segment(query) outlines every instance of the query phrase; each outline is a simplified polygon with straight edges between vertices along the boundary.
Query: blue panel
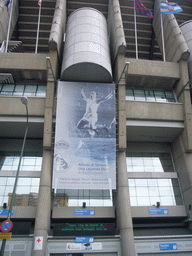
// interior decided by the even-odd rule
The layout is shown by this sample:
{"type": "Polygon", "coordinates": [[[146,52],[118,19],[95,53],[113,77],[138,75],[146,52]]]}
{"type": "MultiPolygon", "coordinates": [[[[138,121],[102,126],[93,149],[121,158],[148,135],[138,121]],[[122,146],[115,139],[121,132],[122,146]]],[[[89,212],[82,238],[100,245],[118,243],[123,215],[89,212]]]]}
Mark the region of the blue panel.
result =
{"type": "Polygon", "coordinates": [[[95,210],[93,209],[75,209],[74,211],[74,215],[95,215],[95,210]]]}
{"type": "MultiPolygon", "coordinates": [[[[8,215],[9,209],[0,209],[0,215],[8,215]]],[[[11,213],[12,216],[14,213],[14,208],[11,213]]]]}
{"type": "Polygon", "coordinates": [[[160,250],[177,250],[177,243],[160,243],[159,246],[160,250]]]}
{"type": "Polygon", "coordinates": [[[149,214],[152,215],[158,215],[160,214],[163,215],[161,214],[166,215],[168,214],[168,209],[166,208],[160,208],[162,209],[156,208],[152,208],[154,209],[149,209],[149,214]]]}
{"type": "Polygon", "coordinates": [[[93,243],[94,241],[94,237],[90,237],[86,236],[88,237],[75,237],[75,243],[93,243]]]}

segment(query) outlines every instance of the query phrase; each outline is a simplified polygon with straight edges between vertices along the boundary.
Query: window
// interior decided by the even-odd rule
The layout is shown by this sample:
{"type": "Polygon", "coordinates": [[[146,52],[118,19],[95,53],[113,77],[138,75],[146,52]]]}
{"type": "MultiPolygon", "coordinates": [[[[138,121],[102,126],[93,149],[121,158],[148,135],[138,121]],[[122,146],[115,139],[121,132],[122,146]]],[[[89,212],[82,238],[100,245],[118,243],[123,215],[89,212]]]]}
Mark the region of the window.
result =
{"type": "Polygon", "coordinates": [[[65,190],[57,189],[56,191],[55,189],[54,200],[54,206],[59,206],[78,207],[78,206],[82,207],[84,201],[86,204],[86,206],[91,207],[96,206],[100,207],[107,206],[113,206],[112,193],[110,190],[65,190]]]}
{"type": "MultiPolygon", "coordinates": [[[[127,156],[126,159],[127,163],[128,181],[130,196],[131,206],[152,206],[159,202],[161,206],[176,205],[182,205],[182,198],[178,181],[177,175],[174,171],[173,162],[172,164],[171,154],[167,152],[151,152],[127,152],[127,156]],[[156,173],[155,176],[150,173],[156,173]]],[[[143,147],[145,151],[147,151],[144,145],[143,147]]],[[[153,149],[156,147],[153,143],[153,149]]]]}
{"type": "Polygon", "coordinates": [[[130,194],[131,206],[151,206],[156,205],[157,202],[160,202],[160,205],[165,206],[172,205],[176,205],[182,204],[181,196],[178,181],[177,179],[129,179],[128,181],[130,194]]]}
{"type": "MultiPolygon", "coordinates": [[[[0,170],[5,171],[17,171],[18,166],[20,157],[18,153],[16,152],[0,152],[0,170]]],[[[20,171],[41,171],[42,161],[42,157],[40,156],[36,156],[36,153],[32,154],[27,156],[26,152],[22,158],[20,169],[20,171]]]]}
{"type": "MultiPolygon", "coordinates": [[[[15,195],[13,204],[17,206],[35,206],[37,203],[39,188],[40,178],[40,174],[42,163],[42,157],[39,153],[35,152],[24,152],[21,163],[20,170],[20,176],[19,176],[15,195]]],[[[11,201],[13,190],[15,179],[16,172],[18,167],[20,156],[20,152],[0,152],[0,207],[5,203],[7,203],[9,207],[11,201]]]]}
{"type": "MultiPolygon", "coordinates": [[[[26,206],[30,205],[31,206],[35,206],[37,203],[39,188],[40,178],[31,178],[21,177],[23,178],[18,178],[18,180],[15,197],[14,196],[14,201],[13,205],[22,206],[26,206]]],[[[7,203],[9,207],[11,200],[12,195],[15,179],[15,177],[0,177],[0,206],[4,205],[3,204],[3,203],[7,203]]]]}
{"type": "Polygon", "coordinates": [[[162,91],[158,90],[154,90],[136,89],[126,89],[126,100],[146,101],[155,102],[176,102],[176,100],[173,92],[168,90],[162,91]]]}
{"type": "Polygon", "coordinates": [[[127,153],[127,159],[126,157],[127,165],[127,171],[130,172],[172,172],[174,171],[172,162],[171,155],[168,153],[127,153]]]}
{"type": "Polygon", "coordinates": [[[5,84],[0,86],[0,96],[14,96],[19,97],[23,96],[32,97],[46,97],[46,89],[47,89],[46,85],[42,84],[5,84]]]}

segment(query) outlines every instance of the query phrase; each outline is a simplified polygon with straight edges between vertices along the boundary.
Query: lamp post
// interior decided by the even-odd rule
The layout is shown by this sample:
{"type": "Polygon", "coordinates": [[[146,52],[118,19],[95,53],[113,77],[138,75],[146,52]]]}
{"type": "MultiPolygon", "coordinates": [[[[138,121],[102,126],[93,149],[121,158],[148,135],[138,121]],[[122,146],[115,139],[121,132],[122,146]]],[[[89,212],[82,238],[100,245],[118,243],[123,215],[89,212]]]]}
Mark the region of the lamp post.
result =
{"type": "MultiPolygon", "coordinates": [[[[23,155],[23,153],[25,145],[28,129],[28,109],[27,105],[28,101],[27,97],[23,96],[21,99],[21,101],[26,107],[27,120],[26,125],[25,132],[24,136],[23,143],[20,156],[19,162],[16,174],[13,190],[12,196],[10,204],[8,213],[7,218],[9,221],[11,218],[11,214],[13,206],[13,203],[15,195],[18,179],[19,175],[20,167],[23,155]]],[[[3,239],[1,247],[0,256],[3,256],[4,254],[5,247],[6,243],[6,239],[3,239]]]]}

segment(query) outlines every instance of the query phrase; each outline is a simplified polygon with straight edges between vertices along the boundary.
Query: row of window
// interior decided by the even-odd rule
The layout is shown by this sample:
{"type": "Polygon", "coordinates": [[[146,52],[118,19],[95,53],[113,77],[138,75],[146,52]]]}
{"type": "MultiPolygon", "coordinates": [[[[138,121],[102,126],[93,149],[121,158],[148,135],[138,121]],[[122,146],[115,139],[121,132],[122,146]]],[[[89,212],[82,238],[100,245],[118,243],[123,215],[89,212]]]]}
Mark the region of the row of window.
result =
{"type": "MultiPolygon", "coordinates": [[[[37,204],[38,194],[39,190],[40,178],[27,178],[21,177],[23,178],[18,178],[18,180],[15,197],[14,198],[14,205],[21,206],[27,206],[29,205],[34,206],[37,204]]],[[[11,199],[14,185],[15,179],[14,177],[1,177],[0,180],[0,206],[4,205],[3,204],[3,203],[7,203],[9,207],[11,199]]]]}
{"type": "MultiPolygon", "coordinates": [[[[160,202],[161,205],[177,205],[182,203],[180,190],[177,179],[154,179],[146,177],[145,179],[133,178],[128,180],[131,204],[133,206],[149,206],[156,205],[156,202],[160,202]]],[[[73,207],[82,206],[84,201],[87,206],[113,206],[113,198],[112,191],[106,190],[55,190],[54,195],[54,206],[64,206],[73,207]]],[[[162,172],[169,172],[173,173],[174,172],[171,156],[169,153],[141,153],[127,152],[127,168],[128,172],[162,172]]],[[[23,177],[19,179],[16,192],[15,205],[31,205],[31,202],[35,202],[37,201],[39,186],[39,178],[33,178],[23,177]]],[[[35,152],[33,153],[30,152],[28,156],[25,152],[22,159],[20,171],[41,171],[42,161],[42,157],[35,152]]],[[[0,152],[0,170],[9,172],[10,171],[16,171],[19,163],[19,155],[15,152],[0,152]]],[[[13,189],[15,177],[0,177],[0,207],[5,203],[9,203],[13,189]]]]}
{"type": "Polygon", "coordinates": [[[172,162],[171,155],[168,153],[127,153],[127,159],[126,157],[127,165],[127,171],[130,172],[172,172],[174,171],[172,162]]]}
{"type": "MultiPolygon", "coordinates": [[[[37,97],[46,97],[46,92],[47,88],[46,85],[42,85],[42,84],[38,85],[20,84],[0,84],[0,96],[17,96],[22,97],[20,96],[37,97]]],[[[126,89],[126,100],[132,100],[158,102],[176,102],[176,100],[173,92],[171,91],[165,90],[167,91],[154,90],[130,89],[126,89]]]]}
{"type": "MultiPolygon", "coordinates": [[[[16,152],[12,152],[8,153],[4,152],[0,152],[0,170],[7,171],[16,171],[18,167],[20,157],[18,153],[16,152]]],[[[25,153],[23,157],[22,158],[20,169],[22,171],[41,171],[42,161],[42,157],[38,155],[38,154],[34,152],[33,154],[31,151],[30,155],[25,153]]]]}
{"type": "MultiPolygon", "coordinates": [[[[42,157],[22,157],[21,165],[20,167],[20,171],[41,171],[42,161],[42,157]]],[[[1,158],[1,160],[0,164],[1,170],[6,171],[17,171],[18,166],[20,157],[16,157],[6,156],[8,157],[1,158]]]]}
{"type": "Polygon", "coordinates": [[[182,204],[182,200],[180,191],[177,179],[129,179],[128,181],[129,187],[131,206],[149,206],[156,205],[157,202],[161,202],[159,203],[164,206],[173,205],[180,205],[182,204]]]}
{"type": "Polygon", "coordinates": [[[46,85],[42,85],[42,84],[37,85],[31,84],[32,85],[26,84],[28,85],[22,84],[0,84],[0,96],[15,96],[22,97],[20,96],[35,97],[46,97],[46,92],[47,88],[46,85]]]}
{"type": "Polygon", "coordinates": [[[92,206],[101,206],[99,207],[106,206],[113,206],[113,201],[112,192],[108,190],[72,190],[64,189],[66,190],[57,189],[54,194],[54,206],[59,206],[78,207],[82,207],[83,203],[85,202],[87,207],[92,206]]]}
{"type": "MultiPolygon", "coordinates": [[[[172,172],[174,171],[170,154],[164,153],[127,153],[127,159],[126,157],[127,165],[127,171],[130,172],[172,172]]],[[[22,156],[21,166],[20,170],[25,171],[41,171],[42,161],[42,157],[40,156],[24,156],[23,158],[22,156]]],[[[18,165],[20,157],[18,156],[6,156],[0,155],[0,169],[3,170],[9,171],[13,171],[17,170],[18,165]]]]}
{"type": "MultiPolygon", "coordinates": [[[[156,205],[157,202],[164,206],[173,205],[182,205],[182,200],[180,190],[177,179],[129,179],[128,181],[130,194],[131,206],[151,206],[156,205]]],[[[65,190],[65,193],[54,192],[54,206],[61,206],[75,207],[82,206],[84,201],[86,204],[86,206],[113,206],[113,200],[112,193],[106,190],[100,190],[96,191],[92,190],[65,190]]],[[[31,201],[36,202],[38,195],[40,178],[19,178],[16,192],[16,196],[14,201],[14,205],[26,206],[31,205],[31,201]]],[[[15,178],[11,177],[1,177],[0,182],[0,205],[2,206],[4,202],[9,204],[12,194],[15,178]]]]}
{"type": "Polygon", "coordinates": [[[130,89],[126,89],[126,100],[133,100],[142,101],[159,102],[176,102],[175,96],[174,95],[172,91],[164,90],[166,91],[154,90],[130,89]]]}

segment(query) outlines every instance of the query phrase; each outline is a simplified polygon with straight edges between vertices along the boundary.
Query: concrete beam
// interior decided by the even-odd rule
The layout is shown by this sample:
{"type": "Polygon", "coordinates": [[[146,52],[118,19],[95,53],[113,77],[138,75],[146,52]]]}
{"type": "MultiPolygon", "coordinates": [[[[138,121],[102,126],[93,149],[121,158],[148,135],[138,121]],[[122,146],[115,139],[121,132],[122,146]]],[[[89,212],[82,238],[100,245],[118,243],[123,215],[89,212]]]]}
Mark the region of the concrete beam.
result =
{"type": "Polygon", "coordinates": [[[164,77],[169,78],[176,79],[176,80],[180,79],[180,72],[179,65],[178,63],[168,62],[157,61],[143,60],[126,58],[126,62],[130,62],[128,73],[128,75],[148,76],[153,77],[166,78],[164,77]]]}
{"type": "Polygon", "coordinates": [[[0,56],[0,72],[3,72],[3,70],[21,70],[44,70],[45,72],[46,68],[46,60],[47,54],[43,54],[25,53],[1,53],[0,56]]]}
{"type": "Polygon", "coordinates": [[[184,104],[178,103],[168,103],[148,102],[130,101],[126,101],[126,117],[127,119],[146,120],[170,121],[179,122],[184,122],[183,105],[184,104]]]}

